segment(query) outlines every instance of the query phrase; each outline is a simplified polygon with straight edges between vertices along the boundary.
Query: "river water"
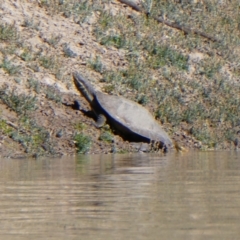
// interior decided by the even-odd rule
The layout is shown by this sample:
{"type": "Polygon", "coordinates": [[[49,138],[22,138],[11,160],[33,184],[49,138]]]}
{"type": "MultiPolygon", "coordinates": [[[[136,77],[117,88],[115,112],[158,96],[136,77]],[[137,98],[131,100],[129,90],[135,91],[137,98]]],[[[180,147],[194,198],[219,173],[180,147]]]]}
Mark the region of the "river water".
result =
{"type": "Polygon", "coordinates": [[[171,153],[166,155],[152,154],[81,156],[75,158],[47,159],[0,159],[0,239],[106,239],[179,239],[240,239],[240,152],[190,152],[181,154],[171,153]]]}

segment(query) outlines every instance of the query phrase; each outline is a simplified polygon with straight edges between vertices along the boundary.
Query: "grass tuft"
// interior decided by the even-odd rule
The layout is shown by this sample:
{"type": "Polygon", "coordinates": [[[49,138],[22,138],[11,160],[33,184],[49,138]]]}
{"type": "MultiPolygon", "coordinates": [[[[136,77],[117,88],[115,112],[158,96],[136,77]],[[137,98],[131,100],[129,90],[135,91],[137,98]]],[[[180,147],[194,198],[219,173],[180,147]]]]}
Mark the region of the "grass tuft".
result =
{"type": "Polygon", "coordinates": [[[114,138],[113,139],[113,134],[109,131],[105,131],[101,132],[101,133],[99,137],[99,140],[110,143],[112,143],[112,142],[114,138]]]}
{"type": "Polygon", "coordinates": [[[21,67],[13,64],[12,63],[11,61],[6,59],[5,57],[3,61],[1,65],[0,63],[0,68],[2,68],[10,75],[17,75],[20,71],[21,67]]]}
{"type": "Polygon", "coordinates": [[[0,98],[2,102],[19,115],[23,115],[30,111],[32,111],[36,109],[37,107],[37,99],[34,95],[33,97],[28,95],[22,94],[17,94],[15,90],[8,91],[7,88],[4,87],[0,89],[0,98]]]}
{"type": "Polygon", "coordinates": [[[18,32],[15,26],[11,24],[2,23],[1,25],[0,23],[0,41],[13,41],[17,40],[19,36],[18,37],[18,32]]]}
{"type": "Polygon", "coordinates": [[[82,133],[76,133],[74,137],[75,145],[77,149],[77,153],[81,154],[85,154],[86,153],[90,150],[92,141],[90,137],[86,135],[85,135],[82,133]]]}

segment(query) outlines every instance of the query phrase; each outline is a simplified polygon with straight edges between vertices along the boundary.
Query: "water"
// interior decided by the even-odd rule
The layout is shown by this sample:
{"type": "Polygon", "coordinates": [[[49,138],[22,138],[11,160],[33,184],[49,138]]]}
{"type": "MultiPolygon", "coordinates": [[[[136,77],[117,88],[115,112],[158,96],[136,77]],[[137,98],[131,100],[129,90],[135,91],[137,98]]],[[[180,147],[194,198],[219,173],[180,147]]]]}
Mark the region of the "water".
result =
{"type": "Polygon", "coordinates": [[[74,158],[26,160],[0,159],[0,239],[119,239],[219,239],[240,239],[240,152],[190,152],[182,154],[171,153],[166,156],[142,154],[132,155],[117,155],[83,156],[74,158]]]}

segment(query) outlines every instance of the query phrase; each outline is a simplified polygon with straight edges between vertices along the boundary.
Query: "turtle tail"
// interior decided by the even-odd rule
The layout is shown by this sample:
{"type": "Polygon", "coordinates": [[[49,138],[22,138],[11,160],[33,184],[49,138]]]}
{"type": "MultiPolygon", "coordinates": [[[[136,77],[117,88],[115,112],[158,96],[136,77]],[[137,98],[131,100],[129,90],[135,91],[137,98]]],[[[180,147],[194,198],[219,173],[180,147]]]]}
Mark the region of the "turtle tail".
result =
{"type": "Polygon", "coordinates": [[[76,87],[86,99],[90,104],[93,100],[95,95],[95,91],[92,85],[78,73],[76,72],[73,73],[74,82],[76,87]]]}

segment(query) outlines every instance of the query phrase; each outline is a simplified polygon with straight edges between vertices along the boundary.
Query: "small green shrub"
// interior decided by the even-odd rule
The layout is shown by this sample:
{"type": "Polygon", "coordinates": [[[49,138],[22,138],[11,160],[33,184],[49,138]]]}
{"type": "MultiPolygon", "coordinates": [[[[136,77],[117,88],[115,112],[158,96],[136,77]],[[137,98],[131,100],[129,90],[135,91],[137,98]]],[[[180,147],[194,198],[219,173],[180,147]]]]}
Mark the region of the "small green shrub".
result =
{"type": "Polygon", "coordinates": [[[183,112],[182,120],[187,122],[188,123],[193,123],[197,120],[199,120],[207,118],[206,106],[205,108],[202,104],[196,103],[197,104],[193,104],[189,107],[183,112]]]}
{"type": "Polygon", "coordinates": [[[227,129],[229,130],[225,131],[224,136],[226,140],[232,142],[230,141],[234,141],[236,137],[234,129],[227,129]]]}
{"type": "Polygon", "coordinates": [[[147,85],[148,82],[146,81],[148,72],[145,70],[144,72],[144,66],[142,66],[139,64],[137,65],[131,64],[128,69],[121,71],[122,75],[122,83],[124,83],[131,87],[131,88],[136,90],[139,91],[143,90],[147,85]]]}
{"type": "Polygon", "coordinates": [[[37,98],[23,94],[17,94],[16,95],[15,90],[9,91],[8,92],[6,88],[1,88],[0,91],[0,98],[4,104],[5,104],[11,109],[17,113],[17,114],[22,115],[30,111],[32,111],[36,109],[37,107],[37,98]]]}
{"type": "Polygon", "coordinates": [[[31,90],[32,88],[36,93],[40,93],[40,83],[36,80],[32,79],[28,79],[28,86],[31,90]]]}
{"type": "Polygon", "coordinates": [[[37,125],[35,121],[31,119],[26,115],[23,115],[19,120],[19,130],[13,131],[10,135],[11,138],[15,141],[21,144],[21,145],[25,150],[26,153],[30,154],[35,157],[39,156],[48,155],[48,154],[53,155],[55,154],[54,145],[51,141],[49,132],[45,129],[37,125]]]}
{"type": "Polygon", "coordinates": [[[115,89],[115,85],[113,84],[107,84],[109,85],[105,85],[104,89],[104,93],[105,92],[109,94],[111,94],[115,89]]]}
{"type": "Polygon", "coordinates": [[[152,43],[154,44],[146,47],[146,48],[149,54],[148,61],[149,66],[153,68],[153,69],[157,69],[166,65],[171,66],[175,66],[182,70],[187,70],[188,68],[188,58],[177,51],[173,49],[172,49],[168,46],[160,46],[155,43],[152,43]]]}
{"type": "Polygon", "coordinates": [[[10,61],[5,58],[4,59],[2,63],[1,65],[0,63],[0,67],[4,69],[7,73],[11,75],[15,75],[19,73],[21,68],[20,66],[17,66],[11,63],[11,61],[10,61]]]}
{"type": "Polygon", "coordinates": [[[78,153],[82,153],[84,154],[88,152],[90,150],[92,141],[90,137],[85,135],[82,133],[78,133],[76,134],[75,134],[74,138],[76,149],[77,147],[77,151],[78,153]]]}
{"type": "Polygon", "coordinates": [[[35,22],[33,17],[31,18],[25,18],[22,26],[25,27],[36,30],[38,31],[39,29],[40,22],[35,22]]]}
{"type": "Polygon", "coordinates": [[[142,105],[146,105],[148,101],[148,97],[146,95],[142,94],[141,94],[137,96],[137,102],[142,105]]]}
{"type": "MultiPolygon", "coordinates": [[[[221,67],[220,63],[216,61],[217,62],[212,62],[209,60],[207,61],[206,61],[200,64],[198,67],[199,68],[197,72],[199,74],[204,75],[209,78],[213,78],[214,77],[216,73],[218,73],[221,67]]],[[[212,58],[211,60],[213,61],[212,58]]]]}
{"type": "Polygon", "coordinates": [[[54,145],[51,141],[49,132],[45,129],[41,127],[40,127],[32,120],[27,116],[25,115],[20,118],[19,119],[18,123],[14,128],[10,126],[9,125],[5,120],[0,120],[0,133],[4,135],[6,135],[16,142],[18,142],[24,149],[24,151],[32,156],[38,156],[49,155],[49,154],[53,155],[55,154],[54,145]]]}
{"type": "Polygon", "coordinates": [[[112,83],[116,84],[114,85],[121,83],[123,79],[122,74],[121,72],[117,71],[118,72],[110,71],[104,71],[103,74],[103,79],[102,77],[101,82],[112,83]]]}
{"type": "Polygon", "coordinates": [[[100,17],[99,17],[98,21],[99,25],[102,30],[106,30],[113,26],[116,22],[113,20],[115,20],[114,18],[109,12],[105,11],[101,11],[100,17]]]}
{"type": "Polygon", "coordinates": [[[61,35],[53,35],[48,39],[46,39],[46,42],[51,46],[55,48],[57,47],[57,45],[60,41],[62,37],[61,35]]]}
{"type": "Polygon", "coordinates": [[[113,46],[117,48],[123,48],[127,43],[126,44],[126,40],[123,36],[115,34],[111,34],[113,35],[105,35],[101,37],[100,42],[103,45],[109,45],[113,46]]]}
{"type": "Polygon", "coordinates": [[[46,98],[53,101],[57,103],[60,103],[61,101],[61,95],[56,91],[58,90],[53,89],[55,88],[51,86],[47,86],[46,93],[46,98]]]}
{"type": "Polygon", "coordinates": [[[17,40],[18,36],[18,33],[16,27],[14,25],[8,24],[4,23],[6,24],[0,24],[0,40],[3,41],[13,41],[17,40]]]}
{"type": "Polygon", "coordinates": [[[85,22],[93,10],[93,4],[86,0],[79,2],[77,1],[76,3],[75,1],[72,3],[67,1],[63,1],[61,0],[63,3],[59,9],[61,11],[62,11],[64,16],[68,18],[71,16],[72,16],[75,23],[79,23],[80,24],[85,22]]]}
{"type": "Polygon", "coordinates": [[[29,62],[33,60],[34,60],[35,57],[34,56],[32,49],[28,47],[25,47],[23,51],[20,56],[21,59],[27,62],[29,62]]]}
{"type": "Polygon", "coordinates": [[[86,124],[85,124],[81,122],[79,123],[78,123],[73,127],[78,131],[82,131],[86,129],[86,124]]]}
{"type": "Polygon", "coordinates": [[[111,132],[107,131],[104,131],[100,134],[99,139],[99,140],[110,143],[113,141],[113,136],[111,132]]]}
{"type": "Polygon", "coordinates": [[[180,108],[176,105],[170,102],[166,102],[166,103],[159,105],[155,113],[155,117],[160,120],[161,120],[162,123],[166,123],[168,122],[175,126],[179,125],[182,120],[182,113],[180,108]]]}
{"type": "Polygon", "coordinates": [[[211,131],[209,127],[210,126],[203,125],[205,126],[195,126],[191,128],[191,134],[197,139],[201,141],[204,145],[213,148],[211,147],[216,147],[218,143],[216,138],[212,132],[211,131]]]}
{"type": "Polygon", "coordinates": [[[19,45],[18,47],[17,43],[13,42],[15,43],[9,43],[11,44],[7,43],[6,45],[6,42],[4,47],[3,48],[0,44],[0,51],[7,60],[8,58],[8,56],[11,55],[18,55],[16,54],[19,49],[19,45]]]}
{"type": "Polygon", "coordinates": [[[97,55],[95,59],[90,61],[89,64],[91,68],[97,72],[102,73],[104,72],[105,68],[101,61],[100,57],[98,56],[97,55]]]}
{"type": "Polygon", "coordinates": [[[63,78],[64,66],[61,65],[61,63],[57,57],[55,56],[45,55],[47,56],[40,56],[38,60],[41,66],[45,68],[46,69],[50,70],[51,73],[54,74],[57,79],[62,80],[63,78]]]}
{"type": "Polygon", "coordinates": [[[47,69],[54,69],[56,65],[56,59],[54,57],[50,56],[41,56],[39,59],[39,61],[40,65],[47,69]]]}
{"type": "Polygon", "coordinates": [[[13,128],[8,125],[5,120],[0,119],[0,132],[5,135],[9,135],[8,136],[13,132],[13,128]]]}

